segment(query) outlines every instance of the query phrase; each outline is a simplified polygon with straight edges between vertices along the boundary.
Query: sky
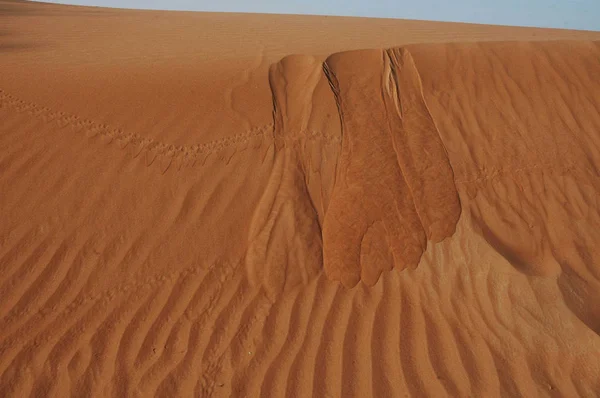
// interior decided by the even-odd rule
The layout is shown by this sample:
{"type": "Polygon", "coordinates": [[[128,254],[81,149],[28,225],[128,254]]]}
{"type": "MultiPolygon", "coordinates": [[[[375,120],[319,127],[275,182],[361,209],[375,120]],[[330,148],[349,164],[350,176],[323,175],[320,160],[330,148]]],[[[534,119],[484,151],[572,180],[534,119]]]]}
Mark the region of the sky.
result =
{"type": "Polygon", "coordinates": [[[600,0],[253,0],[95,0],[63,0],[59,1],[45,0],[46,2],[126,8],[203,11],[244,12],[354,16],[414,19],[524,26],[594,30],[600,31],[600,0]]]}

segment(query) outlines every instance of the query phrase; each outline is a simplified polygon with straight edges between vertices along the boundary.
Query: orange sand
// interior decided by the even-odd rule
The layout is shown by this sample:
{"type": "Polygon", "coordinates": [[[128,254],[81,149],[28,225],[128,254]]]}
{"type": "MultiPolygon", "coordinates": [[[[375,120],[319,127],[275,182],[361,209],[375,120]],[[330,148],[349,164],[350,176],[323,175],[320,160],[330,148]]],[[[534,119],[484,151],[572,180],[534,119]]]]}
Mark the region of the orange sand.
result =
{"type": "Polygon", "coordinates": [[[598,396],[600,385],[600,63],[600,33],[411,21],[321,17],[132,11],[0,0],[0,396],[199,397],[393,397],[598,396]]]}

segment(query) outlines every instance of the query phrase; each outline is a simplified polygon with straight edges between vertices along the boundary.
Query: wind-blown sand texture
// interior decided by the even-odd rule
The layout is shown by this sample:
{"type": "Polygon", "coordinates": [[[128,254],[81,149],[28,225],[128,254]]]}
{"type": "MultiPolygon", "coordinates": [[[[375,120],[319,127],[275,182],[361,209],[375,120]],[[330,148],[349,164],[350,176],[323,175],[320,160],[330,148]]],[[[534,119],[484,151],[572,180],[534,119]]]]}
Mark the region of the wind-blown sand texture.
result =
{"type": "Polygon", "coordinates": [[[596,397],[600,392],[600,44],[600,33],[394,20],[113,10],[0,0],[0,396],[5,397],[227,397],[496,397],[596,397]]]}

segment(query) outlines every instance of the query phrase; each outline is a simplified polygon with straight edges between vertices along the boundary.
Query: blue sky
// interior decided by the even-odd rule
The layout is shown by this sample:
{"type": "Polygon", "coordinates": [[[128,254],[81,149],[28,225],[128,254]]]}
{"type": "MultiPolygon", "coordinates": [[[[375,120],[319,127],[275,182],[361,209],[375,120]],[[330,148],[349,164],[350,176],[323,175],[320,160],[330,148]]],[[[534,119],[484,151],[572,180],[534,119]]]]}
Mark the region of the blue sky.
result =
{"type": "Polygon", "coordinates": [[[230,0],[89,0],[61,1],[45,0],[48,2],[128,8],[208,11],[309,14],[399,18],[512,25],[594,30],[600,31],[600,0],[370,0],[230,0]]]}

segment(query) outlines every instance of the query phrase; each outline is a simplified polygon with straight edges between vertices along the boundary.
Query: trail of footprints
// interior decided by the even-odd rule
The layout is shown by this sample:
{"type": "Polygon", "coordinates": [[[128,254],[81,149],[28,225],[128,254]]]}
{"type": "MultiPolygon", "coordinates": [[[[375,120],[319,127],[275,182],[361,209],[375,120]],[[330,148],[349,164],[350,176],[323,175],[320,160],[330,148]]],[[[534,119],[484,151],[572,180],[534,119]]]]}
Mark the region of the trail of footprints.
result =
{"type": "MultiPolygon", "coordinates": [[[[251,147],[257,149],[270,145],[273,127],[272,123],[253,129],[248,132],[231,136],[201,144],[181,146],[159,142],[135,133],[129,133],[117,128],[113,128],[107,124],[101,124],[91,120],[83,119],[78,116],[38,105],[18,98],[0,89],[0,107],[9,108],[21,113],[25,113],[42,120],[47,123],[54,123],[61,128],[70,128],[79,133],[84,132],[89,138],[99,136],[108,144],[112,143],[122,149],[129,147],[135,148],[134,152],[137,159],[142,153],[146,166],[162,163],[164,173],[171,167],[178,170],[182,167],[205,164],[209,156],[215,155],[228,164],[232,157],[237,153],[251,147]],[[157,158],[166,158],[161,162],[155,162],[157,158]]],[[[301,145],[309,141],[317,140],[324,144],[332,141],[332,137],[328,137],[317,131],[300,131],[299,136],[287,141],[285,145],[294,146],[301,145]]]]}

